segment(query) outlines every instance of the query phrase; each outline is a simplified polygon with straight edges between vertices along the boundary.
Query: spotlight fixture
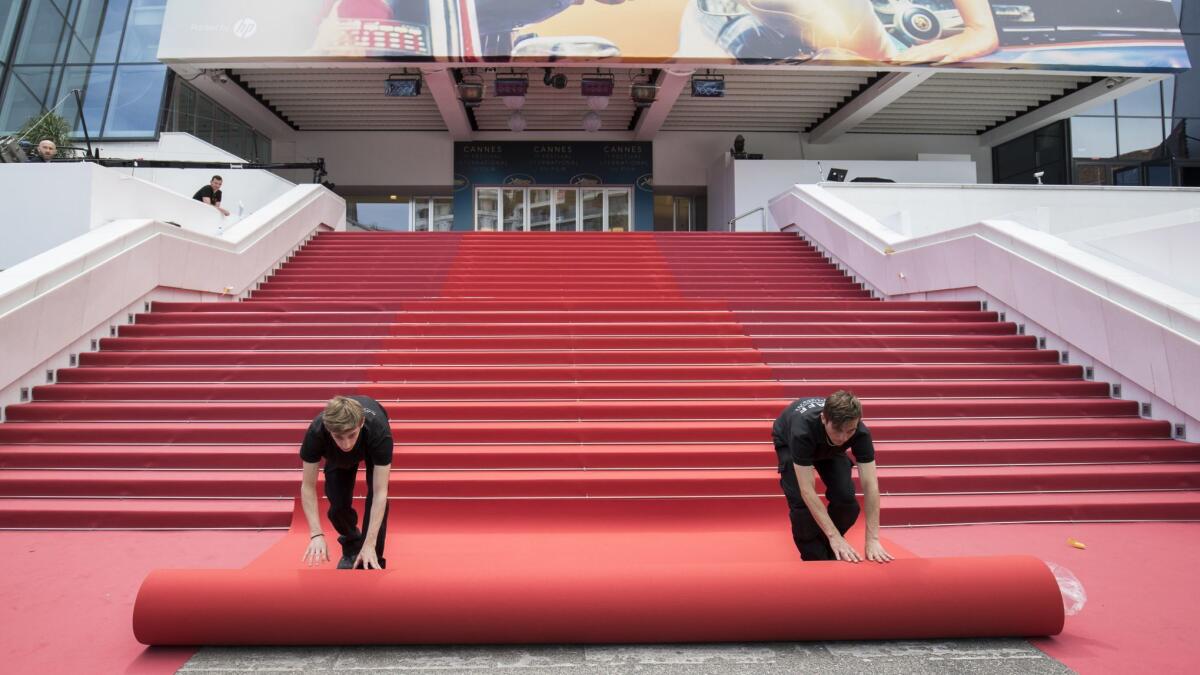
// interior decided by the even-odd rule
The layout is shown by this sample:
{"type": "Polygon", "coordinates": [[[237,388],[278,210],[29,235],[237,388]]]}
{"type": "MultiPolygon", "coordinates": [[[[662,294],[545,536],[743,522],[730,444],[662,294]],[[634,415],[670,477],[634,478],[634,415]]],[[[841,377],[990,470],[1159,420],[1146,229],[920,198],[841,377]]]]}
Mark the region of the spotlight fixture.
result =
{"type": "Polygon", "coordinates": [[[497,74],[494,83],[494,87],[495,95],[499,97],[522,97],[526,96],[529,85],[528,76],[524,74],[508,73],[510,74],[497,74]]]}
{"type": "Polygon", "coordinates": [[[706,74],[704,75],[694,75],[691,80],[691,95],[694,97],[711,98],[725,96],[725,80],[723,75],[706,74]]]}
{"type": "Polygon", "coordinates": [[[482,103],[484,96],[484,86],[482,82],[461,82],[457,84],[458,96],[463,105],[468,108],[473,108],[478,106],[482,103]]]}
{"type": "Polygon", "coordinates": [[[581,77],[581,94],[586,97],[607,97],[611,96],[614,90],[614,77],[610,74],[592,74],[581,77]]]}
{"type": "Polygon", "coordinates": [[[543,83],[547,86],[557,89],[565,89],[568,82],[567,75],[560,73],[555,74],[552,68],[545,68],[544,71],[543,83]]]}
{"type": "Polygon", "coordinates": [[[631,85],[631,97],[636,107],[648,107],[655,102],[658,90],[658,86],[648,81],[646,82],[636,82],[631,85]]]}
{"type": "Polygon", "coordinates": [[[406,75],[391,75],[385,81],[385,96],[394,97],[415,97],[420,96],[422,89],[421,77],[418,75],[406,75]]]}

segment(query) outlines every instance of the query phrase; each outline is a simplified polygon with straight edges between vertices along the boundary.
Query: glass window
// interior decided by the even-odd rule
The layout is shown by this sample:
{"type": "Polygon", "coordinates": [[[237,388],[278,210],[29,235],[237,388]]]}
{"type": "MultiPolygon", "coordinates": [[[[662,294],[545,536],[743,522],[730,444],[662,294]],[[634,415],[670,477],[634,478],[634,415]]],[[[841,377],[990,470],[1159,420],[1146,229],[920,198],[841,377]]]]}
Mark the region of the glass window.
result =
{"type": "Polygon", "coordinates": [[[90,63],[95,62],[96,47],[104,17],[105,7],[105,0],[82,0],[74,22],[70,47],[67,58],[68,63],[90,63]]]}
{"type": "Polygon", "coordinates": [[[526,193],[525,189],[503,189],[502,193],[503,203],[503,231],[523,231],[525,227],[526,193]]]}
{"type": "Polygon", "coordinates": [[[116,62],[129,8],[130,0],[109,0],[95,50],[95,62],[101,63],[116,62]]]}
{"type": "Polygon", "coordinates": [[[580,191],[580,199],[582,207],[582,231],[604,231],[604,191],[599,189],[585,189],[580,191]]]}
{"type": "Polygon", "coordinates": [[[354,213],[350,215],[360,224],[368,229],[373,229],[395,231],[408,231],[410,220],[410,206],[406,201],[372,202],[364,202],[360,201],[354,203],[354,213]]]}
{"type": "MultiPolygon", "coordinates": [[[[13,2],[11,1],[7,3],[7,8],[0,8],[0,63],[6,62],[12,42],[12,40],[21,6],[21,2],[13,2]]],[[[0,77],[4,71],[0,69],[0,77]]]]}
{"type": "Polygon", "coordinates": [[[433,200],[433,229],[436,231],[451,231],[453,224],[453,197],[435,197],[433,200]]]}
{"type": "Polygon", "coordinates": [[[148,66],[123,66],[118,67],[103,134],[110,137],[150,137],[155,135],[166,77],[165,66],[159,65],[148,66]]]}
{"type": "Polygon", "coordinates": [[[568,231],[573,232],[577,230],[578,190],[560,188],[554,190],[555,210],[555,231],[568,231]]]}
{"type": "Polygon", "coordinates": [[[121,63],[138,62],[156,62],[166,0],[133,0],[126,27],[120,59],[121,63]]]}
{"type": "Polygon", "coordinates": [[[1114,119],[1077,117],[1073,117],[1071,123],[1072,157],[1105,158],[1116,155],[1116,132],[1114,119]]]}
{"type": "Polygon", "coordinates": [[[1173,106],[1175,91],[1175,77],[1173,76],[1163,82],[1163,98],[1164,116],[1169,118],[1173,116],[1173,106]]]}
{"type": "Polygon", "coordinates": [[[530,189],[529,194],[529,207],[530,215],[529,230],[534,231],[552,231],[552,189],[530,189]]]}
{"type": "Polygon", "coordinates": [[[1114,101],[1109,101],[1084,110],[1077,115],[1082,116],[1113,116],[1115,113],[1114,101]]]}
{"type": "Polygon", "coordinates": [[[15,64],[50,64],[54,62],[64,33],[65,23],[63,15],[51,0],[33,0],[26,17],[15,59],[15,64]]]}
{"type": "Polygon", "coordinates": [[[1121,155],[1137,151],[1150,149],[1159,145],[1164,140],[1162,118],[1118,118],[1119,150],[1121,155]]]}
{"type": "Polygon", "coordinates": [[[11,78],[6,89],[3,105],[0,109],[0,127],[4,132],[9,133],[17,131],[29,120],[44,113],[43,101],[45,100],[55,69],[48,67],[26,67],[11,68],[11,78]]]}
{"type": "MultiPolygon", "coordinates": [[[[86,118],[88,134],[94,138],[100,134],[104,117],[105,107],[109,97],[113,74],[113,66],[73,66],[65,68],[59,90],[59,97],[66,96],[74,89],[79,89],[83,98],[83,107],[86,118]]],[[[60,110],[73,126],[74,133],[82,135],[83,127],[77,103],[72,95],[68,101],[60,110]]]]}
{"type": "Polygon", "coordinates": [[[621,232],[628,231],[630,222],[630,196],[628,190],[609,190],[608,195],[608,230],[621,232]]]}
{"type": "Polygon", "coordinates": [[[1117,100],[1117,115],[1122,116],[1160,117],[1162,115],[1161,88],[1157,82],[1139,90],[1123,96],[1117,100]]]}
{"type": "Polygon", "coordinates": [[[655,195],[654,200],[654,231],[673,231],[675,226],[674,223],[674,197],[670,195],[655,195]]]}
{"type": "Polygon", "coordinates": [[[499,208],[499,190],[492,188],[482,188],[477,190],[476,197],[476,229],[480,231],[497,231],[499,208]]]}

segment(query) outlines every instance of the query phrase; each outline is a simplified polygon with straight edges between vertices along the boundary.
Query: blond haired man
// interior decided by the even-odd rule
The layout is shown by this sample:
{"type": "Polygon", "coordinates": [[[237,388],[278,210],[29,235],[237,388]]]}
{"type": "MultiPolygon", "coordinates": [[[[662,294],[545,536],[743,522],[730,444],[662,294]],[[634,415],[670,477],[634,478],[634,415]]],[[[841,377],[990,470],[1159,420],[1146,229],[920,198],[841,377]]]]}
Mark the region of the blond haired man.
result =
{"type": "Polygon", "coordinates": [[[310,540],[303,559],[311,567],[330,560],[328,548],[318,515],[317,478],[321,460],[325,460],[325,492],[330,504],[328,518],[339,535],[342,553],[337,569],[383,569],[386,565],[384,554],[388,507],[387,503],[388,483],[393,451],[393,442],[387,413],[378,402],[366,396],[337,396],[330,400],[321,414],[310,424],[300,448],[303,470],[301,493],[302,506],[310,531],[310,540]],[[359,463],[366,463],[367,493],[362,531],[358,528],[357,513],[353,507],[353,494],[359,463]]]}
{"type": "Polygon", "coordinates": [[[874,562],[885,563],[893,559],[879,541],[880,494],[876,470],[874,448],[869,429],[863,424],[861,403],[851,392],[837,391],[825,399],[815,398],[800,399],[789,405],[773,424],[773,436],[782,488],[788,504],[794,542],[803,560],[833,560],[859,562],[863,556],[843,537],[860,515],[847,449],[852,452],[858,465],[866,509],[865,558],[874,562]],[[819,474],[824,485],[828,507],[822,502],[815,489],[814,471],[819,474]]]}

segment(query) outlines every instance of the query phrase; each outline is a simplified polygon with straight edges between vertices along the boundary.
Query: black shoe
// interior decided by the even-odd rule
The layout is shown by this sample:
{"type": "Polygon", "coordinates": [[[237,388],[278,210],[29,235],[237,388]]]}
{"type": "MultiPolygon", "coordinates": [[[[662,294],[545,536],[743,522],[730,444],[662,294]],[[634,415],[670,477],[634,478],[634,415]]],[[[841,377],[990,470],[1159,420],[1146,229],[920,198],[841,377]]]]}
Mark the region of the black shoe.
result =
{"type": "Polygon", "coordinates": [[[342,556],[339,561],[337,565],[337,569],[354,569],[355,557],[349,556],[342,556]]]}

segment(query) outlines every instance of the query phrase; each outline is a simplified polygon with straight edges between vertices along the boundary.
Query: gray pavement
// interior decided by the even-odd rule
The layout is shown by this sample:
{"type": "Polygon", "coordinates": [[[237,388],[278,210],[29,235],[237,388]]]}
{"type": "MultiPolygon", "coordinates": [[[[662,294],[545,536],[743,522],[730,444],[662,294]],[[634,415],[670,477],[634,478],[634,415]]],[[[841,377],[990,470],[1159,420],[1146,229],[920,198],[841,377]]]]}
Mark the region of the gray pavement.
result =
{"type": "Polygon", "coordinates": [[[633,673],[639,675],[725,675],[729,673],[772,675],[807,673],[826,675],[886,675],[914,673],[1056,674],[1072,672],[1022,639],[982,639],[974,640],[716,644],[676,645],[369,647],[271,648],[203,648],[178,672],[199,675],[233,673],[321,675],[335,673],[403,674],[424,673],[503,673],[513,675],[589,675],[607,673],[633,673]]]}

